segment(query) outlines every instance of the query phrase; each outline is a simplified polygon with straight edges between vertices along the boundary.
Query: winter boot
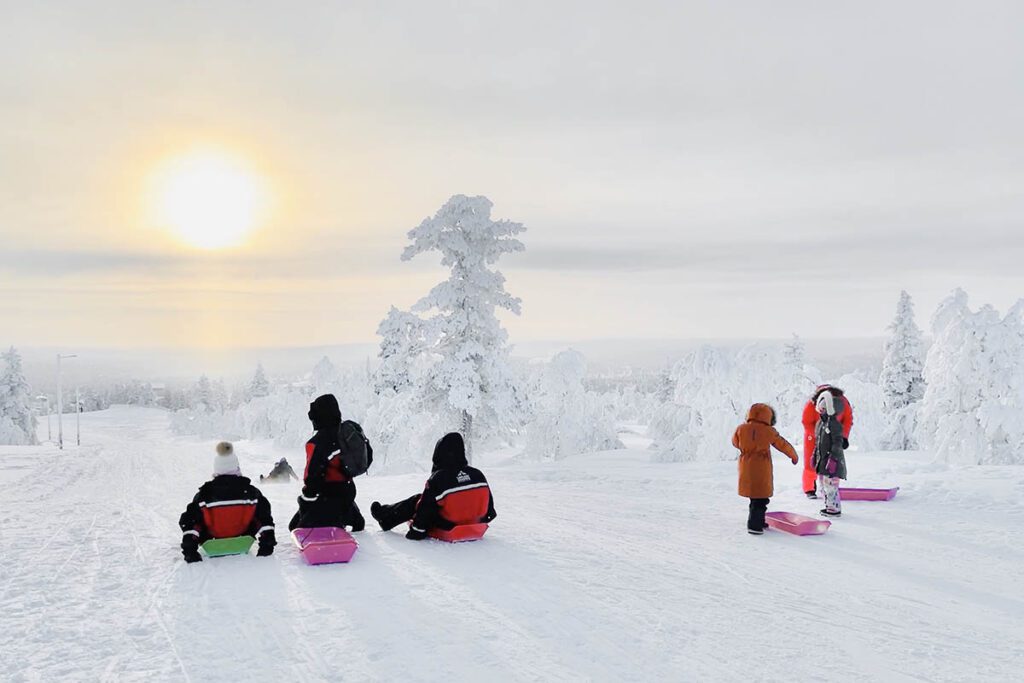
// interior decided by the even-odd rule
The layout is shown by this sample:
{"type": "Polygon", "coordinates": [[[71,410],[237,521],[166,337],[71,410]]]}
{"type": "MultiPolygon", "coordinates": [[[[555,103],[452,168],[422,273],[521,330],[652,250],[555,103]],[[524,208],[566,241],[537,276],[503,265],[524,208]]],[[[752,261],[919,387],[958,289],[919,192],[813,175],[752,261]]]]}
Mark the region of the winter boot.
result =
{"type": "Polygon", "coordinates": [[[764,533],[764,529],[760,529],[748,528],[747,530],[749,534],[754,535],[761,535],[764,533]]]}
{"type": "Polygon", "coordinates": [[[808,499],[817,499],[818,497],[815,491],[808,491],[804,493],[808,499]]]}
{"type": "Polygon", "coordinates": [[[373,501],[371,504],[370,509],[371,516],[377,521],[383,531],[388,531],[393,527],[385,524],[381,519],[381,515],[383,506],[377,501],[373,501]]]}
{"type": "Polygon", "coordinates": [[[841,511],[831,511],[827,509],[821,509],[819,513],[823,516],[832,517],[841,517],[841,511]]]}

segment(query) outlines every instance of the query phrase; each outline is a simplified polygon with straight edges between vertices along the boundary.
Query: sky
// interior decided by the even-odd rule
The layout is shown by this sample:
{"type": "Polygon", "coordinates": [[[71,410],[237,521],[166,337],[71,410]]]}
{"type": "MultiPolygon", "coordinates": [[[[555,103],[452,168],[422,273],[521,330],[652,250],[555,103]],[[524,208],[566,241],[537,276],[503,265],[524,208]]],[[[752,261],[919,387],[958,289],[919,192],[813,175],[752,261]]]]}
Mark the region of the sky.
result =
{"type": "Polygon", "coordinates": [[[399,259],[408,232],[454,194],[487,195],[496,216],[525,223],[527,250],[500,263],[510,291],[523,299],[523,316],[504,318],[513,340],[825,337],[876,337],[884,333],[902,288],[914,294],[922,327],[936,304],[956,286],[1004,310],[1024,293],[1024,40],[1024,6],[1017,2],[351,2],[0,2],[0,346],[231,348],[367,343],[390,306],[408,307],[444,275],[435,258],[399,259]],[[192,248],[153,221],[149,183],[160,164],[195,149],[226,150],[266,182],[270,205],[257,229],[239,246],[213,251],[192,248]]]}

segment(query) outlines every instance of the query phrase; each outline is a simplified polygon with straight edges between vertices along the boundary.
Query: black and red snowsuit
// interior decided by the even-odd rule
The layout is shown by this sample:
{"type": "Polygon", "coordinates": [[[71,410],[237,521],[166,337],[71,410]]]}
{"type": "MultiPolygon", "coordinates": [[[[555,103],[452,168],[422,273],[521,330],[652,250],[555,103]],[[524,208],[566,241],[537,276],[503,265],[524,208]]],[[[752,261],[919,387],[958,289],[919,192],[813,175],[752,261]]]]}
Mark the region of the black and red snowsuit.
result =
{"type": "MultiPolygon", "coordinates": [[[[351,527],[352,531],[362,531],[365,526],[365,521],[355,501],[357,491],[354,482],[344,471],[341,460],[338,433],[342,418],[336,398],[331,393],[317,398],[311,403],[308,415],[316,432],[306,445],[306,465],[303,478],[304,486],[298,499],[299,509],[289,523],[289,529],[319,527],[351,527]]],[[[372,448],[367,441],[368,462],[372,463],[372,448]]]]}
{"type": "Polygon", "coordinates": [[[422,493],[390,505],[375,503],[371,508],[371,513],[385,531],[405,522],[412,522],[406,537],[413,540],[420,540],[426,537],[431,529],[451,530],[457,525],[488,523],[496,517],[493,496],[485,476],[478,469],[468,466],[463,437],[458,433],[449,433],[437,442],[433,455],[433,470],[422,493]]]}
{"type": "Polygon", "coordinates": [[[179,525],[183,533],[182,550],[187,561],[199,560],[198,551],[199,545],[213,538],[228,538],[247,535],[255,537],[259,544],[258,554],[264,556],[272,554],[276,541],[270,503],[247,477],[231,474],[218,475],[202,485],[192,501],[180,517],[179,525]]]}

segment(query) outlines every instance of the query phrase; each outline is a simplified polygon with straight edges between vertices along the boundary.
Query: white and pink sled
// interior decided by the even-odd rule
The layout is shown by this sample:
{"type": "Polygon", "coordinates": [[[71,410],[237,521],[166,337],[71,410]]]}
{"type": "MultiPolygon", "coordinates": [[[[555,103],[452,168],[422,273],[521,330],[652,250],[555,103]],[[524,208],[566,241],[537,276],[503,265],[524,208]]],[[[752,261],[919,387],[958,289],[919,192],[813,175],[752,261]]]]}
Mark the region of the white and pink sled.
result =
{"type": "Polygon", "coordinates": [[[344,529],[335,527],[320,527],[318,528],[297,528],[292,533],[292,538],[299,549],[299,553],[308,564],[315,565],[338,563],[347,563],[352,559],[358,547],[356,540],[344,529]]]}
{"type": "Polygon", "coordinates": [[[840,487],[839,492],[841,500],[846,501],[888,501],[893,499],[899,490],[899,487],[884,489],[862,488],[850,488],[840,487]]]}
{"type": "Polygon", "coordinates": [[[800,536],[824,534],[832,524],[828,520],[817,519],[790,512],[767,512],[765,517],[768,527],[781,531],[800,536]]]}

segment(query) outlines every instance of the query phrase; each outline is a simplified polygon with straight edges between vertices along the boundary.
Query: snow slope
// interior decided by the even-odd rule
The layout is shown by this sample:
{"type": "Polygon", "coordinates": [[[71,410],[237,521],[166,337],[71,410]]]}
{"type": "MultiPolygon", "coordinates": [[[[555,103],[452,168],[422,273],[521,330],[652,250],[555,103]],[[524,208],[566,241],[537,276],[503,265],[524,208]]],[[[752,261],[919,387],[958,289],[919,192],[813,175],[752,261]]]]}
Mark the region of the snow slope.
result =
{"type": "MultiPolygon", "coordinates": [[[[485,541],[458,546],[407,542],[399,533],[363,532],[357,557],[349,566],[305,567],[283,532],[294,507],[295,485],[267,485],[282,542],[273,558],[237,557],[186,565],[179,559],[177,517],[211,467],[212,443],[171,438],[164,412],[118,407],[83,418],[84,447],[59,453],[51,447],[0,448],[0,678],[6,680],[693,680],[1015,680],[1024,662],[1024,592],[1021,580],[1024,467],[950,469],[901,454],[850,455],[853,484],[903,486],[892,503],[850,503],[826,537],[799,538],[775,532],[753,538],[744,533],[745,501],[735,495],[734,464],[652,464],[642,449],[593,454],[550,464],[499,463],[488,468],[500,514],[485,541]]],[[[422,475],[361,478],[359,502],[397,499],[420,489],[422,475]]],[[[775,466],[778,495],[770,508],[814,513],[818,507],[798,494],[798,470],[780,458],[775,466]]],[[[252,442],[238,447],[244,471],[255,478],[281,453],[252,442]]]]}

